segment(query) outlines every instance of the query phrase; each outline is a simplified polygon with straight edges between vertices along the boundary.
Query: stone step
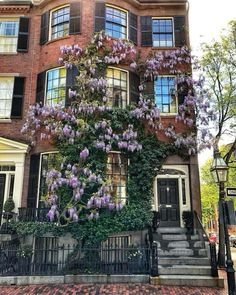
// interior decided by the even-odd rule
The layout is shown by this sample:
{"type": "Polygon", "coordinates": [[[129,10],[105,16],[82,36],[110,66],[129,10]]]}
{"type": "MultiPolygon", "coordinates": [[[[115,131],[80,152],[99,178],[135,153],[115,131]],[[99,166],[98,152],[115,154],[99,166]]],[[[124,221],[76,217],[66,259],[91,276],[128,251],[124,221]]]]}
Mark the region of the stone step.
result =
{"type": "Polygon", "coordinates": [[[163,240],[172,241],[185,241],[187,240],[187,236],[184,234],[163,234],[162,237],[163,240]]]}
{"type": "Polygon", "coordinates": [[[161,275],[158,277],[151,277],[150,279],[150,283],[154,285],[168,285],[185,286],[189,286],[210,287],[217,287],[224,288],[224,279],[222,278],[216,278],[209,276],[202,276],[188,275],[190,276],[184,275],[161,275]]]}
{"type": "Polygon", "coordinates": [[[210,259],[206,257],[186,257],[182,256],[184,257],[159,257],[158,264],[161,265],[167,265],[171,266],[176,265],[201,265],[210,266],[210,259]]]}
{"type": "Polygon", "coordinates": [[[163,250],[159,250],[158,252],[158,256],[186,256],[184,257],[188,256],[192,256],[194,255],[194,251],[192,249],[182,248],[175,248],[173,249],[163,250]]]}
{"type": "Polygon", "coordinates": [[[207,275],[211,275],[211,267],[209,266],[204,266],[186,265],[174,265],[170,267],[166,266],[160,266],[158,267],[158,271],[160,275],[203,275],[203,276],[207,275]]]}
{"type": "Polygon", "coordinates": [[[189,248],[190,245],[188,241],[175,241],[173,242],[169,242],[167,245],[168,248],[189,248]]]}
{"type": "Polygon", "coordinates": [[[156,231],[157,233],[164,234],[172,234],[170,233],[174,234],[173,233],[179,234],[178,233],[180,234],[188,232],[187,231],[187,229],[186,228],[174,227],[160,227],[162,228],[158,228],[156,231]]]}

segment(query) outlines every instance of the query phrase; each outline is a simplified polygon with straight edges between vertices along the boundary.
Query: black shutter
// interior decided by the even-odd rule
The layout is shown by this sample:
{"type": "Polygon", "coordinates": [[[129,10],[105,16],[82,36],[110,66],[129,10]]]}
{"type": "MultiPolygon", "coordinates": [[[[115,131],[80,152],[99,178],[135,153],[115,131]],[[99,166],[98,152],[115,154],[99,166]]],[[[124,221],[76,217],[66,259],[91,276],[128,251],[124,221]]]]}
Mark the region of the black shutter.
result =
{"type": "Polygon", "coordinates": [[[36,102],[38,103],[42,103],[43,105],[44,101],[45,89],[46,76],[46,72],[45,71],[40,73],[39,73],[37,77],[37,81],[36,96],[36,102]]]}
{"type": "Polygon", "coordinates": [[[141,46],[152,46],[152,17],[150,16],[141,16],[141,46]]]}
{"type": "Polygon", "coordinates": [[[36,208],[37,204],[37,198],[39,174],[40,155],[31,155],[30,162],[29,178],[28,187],[27,208],[36,208]]]}
{"type": "Polygon", "coordinates": [[[174,22],[175,40],[175,47],[182,46],[186,45],[186,39],[185,22],[185,16],[175,16],[174,18],[174,22]]]}
{"type": "Polygon", "coordinates": [[[185,96],[187,96],[188,95],[189,87],[187,83],[188,82],[181,82],[183,83],[179,83],[177,87],[178,97],[178,105],[180,105],[184,103],[185,96]]]}
{"type": "Polygon", "coordinates": [[[137,104],[139,100],[139,92],[140,78],[136,73],[130,72],[129,73],[129,80],[130,96],[130,104],[137,104]]]}
{"type": "Polygon", "coordinates": [[[74,90],[76,89],[76,76],[78,76],[78,71],[77,67],[73,65],[71,69],[67,69],[66,80],[66,95],[65,106],[67,107],[71,105],[72,100],[69,96],[69,89],[74,90]]]}
{"type": "Polygon", "coordinates": [[[95,7],[95,20],[94,31],[97,32],[102,31],[100,30],[105,30],[105,26],[106,12],[105,13],[106,9],[105,4],[104,2],[96,2],[95,7]]]}
{"type": "Polygon", "coordinates": [[[150,81],[146,81],[144,84],[144,89],[143,93],[145,96],[145,98],[148,98],[154,101],[155,100],[154,87],[154,81],[148,80],[150,81]]]}
{"type": "Polygon", "coordinates": [[[136,44],[137,44],[137,15],[133,14],[134,13],[129,12],[129,40],[130,40],[136,44]]]}
{"type": "Polygon", "coordinates": [[[49,28],[49,11],[45,12],[41,17],[41,26],[40,41],[40,45],[41,45],[45,44],[48,40],[49,28]]]}
{"type": "Polygon", "coordinates": [[[17,51],[20,52],[26,52],[28,51],[28,47],[29,29],[29,18],[27,17],[20,17],[19,24],[19,31],[18,36],[17,51]]]}
{"type": "Polygon", "coordinates": [[[81,33],[81,7],[80,3],[71,3],[70,6],[70,13],[69,30],[69,34],[76,34],[81,33]]]}
{"type": "Polygon", "coordinates": [[[14,86],[12,103],[11,116],[11,118],[18,118],[18,119],[22,118],[23,99],[24,91],[24,84],[25,78],[23,77],[15,77],[14,82],[14,86]]]}

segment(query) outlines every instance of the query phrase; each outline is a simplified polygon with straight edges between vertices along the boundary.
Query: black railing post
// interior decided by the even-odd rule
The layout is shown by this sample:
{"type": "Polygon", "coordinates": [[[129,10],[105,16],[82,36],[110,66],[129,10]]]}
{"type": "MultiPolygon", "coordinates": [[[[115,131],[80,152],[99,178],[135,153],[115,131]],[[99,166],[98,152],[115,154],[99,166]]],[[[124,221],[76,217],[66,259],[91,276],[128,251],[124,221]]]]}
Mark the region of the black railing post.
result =
{"type": "Polygon", "coordinates": [[[214,243],[209,243],[210,249],[211,266],[211,275],[214,277],[218,277],[218,270],[217,263],[216,248],[216,244],[214,243]]]}
{"type": "Polygon", "coordinates": [[[158,245],[156,241],[155,241],[152,243],[151,252],[152,257],[151,262],[152,260],[151,267],[151,276],[155,277],[159,275],[158,272],[158,245]]]}

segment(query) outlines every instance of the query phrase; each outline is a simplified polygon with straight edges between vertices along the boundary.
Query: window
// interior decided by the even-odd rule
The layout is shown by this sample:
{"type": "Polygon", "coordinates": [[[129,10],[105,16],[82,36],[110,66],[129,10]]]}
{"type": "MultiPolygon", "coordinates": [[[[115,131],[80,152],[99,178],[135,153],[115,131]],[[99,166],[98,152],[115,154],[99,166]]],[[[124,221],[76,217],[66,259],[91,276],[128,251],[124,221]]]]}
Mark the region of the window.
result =
{"type": "Polygon", "coordinates": [[[154,85],[155,103],[162,113],[176,113],[177,111],[177,99],[175,93],[175,78],[173,77],[167,77],[163,76],[161,77],[157,77],[155,81],[154,80],[154,85]]]}
{"type": "Polygon", "coordinates": [[[59,9],[55,10],[51,12],[51,39],[53,40],[57,38],[63,37],[69,35],[69,27],[70,9],[68,5],[67,7],[63,7],[59,9]]]}
{"type": "Polygon", "coordinates": [[[13,94],[14,81],[14,77],[0,77],[0,118],[2,119],[6,119],[11,117],[12,102],[13,94]]]}
{"type": "Polygon", "coordinates": [[[106,33],[110,36],[115,38],[119,38],[126,39],[127,37],[127,12],[123,10],[118,9],[111,6],[106,6],[106,22],[105,27],[106,33]]]}
{"type": "Polygon", "coordinates": [[[155,17],[152,21],[153,41],[153,46],[156,47],[172,47],[174,43],[173,40],[173,21],[170,17],[170,19],[155,19],[155,17]]]}
{"type": "Polygon", "coordinates": [[[112,152],[108,154],[107,167],[107,172],[108,180],[110,181],[111,195],[117,199],[117,201],[121,201],[124,205],[126,202],[126,197],[127,199],[126,192],[127,173],[128,163],[128,159],[123,155],[120,153],[112,152]]]}
{"type": "Polygon", "coordinates": [[[106,76],[108,84],[109,94],[108,104],[111,106],[115,107],[124,108],[127,106],[128,102],[128,87],[127,83],[128,79],[128,72],[121,70],[112,68],[108,68],[106,76]]]}
{"type": "Polygon", "coordinates": [[[47,153],[41,154],[41,161],[40,178],[40,182],[39,191],[40,201],[43,202],[42,197],[45,197],[47,194],[48,190],[46,182],[46,176],[47,172],[53,169],[59,169],[62,161],[61,156],[58,152],[50,152],[52,153],[47,153]]]}
{"type": "Polygon", "coordinates": [[[59,103],[65,104],[66,90],[66,69],[64,68],[58,68],[47,71],[47,78],[46,97],[46,105],[50,106],[54,106],[59,103]]]}
{"type": "Polygon", "coordinates": [[[5,19],[1,18],[0,21],[0,52],[9,53],[18,51],[17,50],[17,45],[19,26],[19,21],[18,19],[14,19],[8,18],[10,19],[5,19]]]}

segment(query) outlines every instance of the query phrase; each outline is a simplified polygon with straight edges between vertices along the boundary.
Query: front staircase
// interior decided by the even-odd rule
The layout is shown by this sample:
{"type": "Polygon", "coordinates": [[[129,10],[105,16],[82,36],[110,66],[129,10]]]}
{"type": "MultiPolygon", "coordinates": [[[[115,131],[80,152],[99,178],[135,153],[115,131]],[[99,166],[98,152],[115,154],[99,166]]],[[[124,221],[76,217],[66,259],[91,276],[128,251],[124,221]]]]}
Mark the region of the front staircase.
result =
{"type": "Polygon", "coordinates": [[[157,250],[158,276],[151,277],[151,284],[168,285],[179,285],[213,287],[224,287],[224,280],[216,277],[212,270],[209,246],[205,242],[199,233],[193,234],[188,234],[186,228],[167,228],[163,227],[157,229],[153,236],[154,246],[156,243],[157,250]]]}

